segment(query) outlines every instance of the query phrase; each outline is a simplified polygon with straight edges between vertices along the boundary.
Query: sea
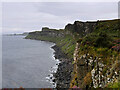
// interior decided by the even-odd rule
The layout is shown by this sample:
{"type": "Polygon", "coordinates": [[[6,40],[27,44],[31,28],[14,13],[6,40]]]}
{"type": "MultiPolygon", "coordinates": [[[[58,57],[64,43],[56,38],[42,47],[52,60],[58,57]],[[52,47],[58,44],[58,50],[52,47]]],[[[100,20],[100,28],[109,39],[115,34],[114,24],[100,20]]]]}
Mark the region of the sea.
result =
{"type": "Polygon", "coordinates": [[[2,88],[21,88],[19,87],[28,88],[54,88],[55,86],[55,82],[54,84],[50,78],[54,78],[52,73],[56,72],[57,68],[57,64],[59,63],[59,60],[55,60],[54,56],[54,52],[55,52],[51,47],[56,44],[53,43],[44,41],[36,40],[25,39],[24,40],[25,36],[10,36],[4,35],[2,38],[2,88]]]}

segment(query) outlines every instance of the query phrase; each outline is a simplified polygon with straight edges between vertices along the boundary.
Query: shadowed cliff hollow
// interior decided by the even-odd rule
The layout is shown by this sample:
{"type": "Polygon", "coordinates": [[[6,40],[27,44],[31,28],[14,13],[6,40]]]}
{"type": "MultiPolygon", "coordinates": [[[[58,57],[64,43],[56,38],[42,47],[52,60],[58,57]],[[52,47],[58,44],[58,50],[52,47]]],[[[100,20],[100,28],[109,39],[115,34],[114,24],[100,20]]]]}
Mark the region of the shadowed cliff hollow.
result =
{"type": "Polygon", "coordinates": [[[81,88],[100,88],[98,87],[107,88],[119,88],[120,86],[120,60],[120,27],[119,18],[115,20],[98,21],[94,22],[86,22],[76,21],[72,24],[65,25],[65,29],[58,30],[54,29],[50,29],[46,27],[41,30],[43,31],[40,31],[30,32],[26,38],[27,39],[34,39],[39,40],[50,41],[56,43],[56,46],[54,48],[56,52],[56,56],[56,58],[58,58],[63,62],[57,67],[59,67],[57,72],[55,75],[56,80],[54,80],[57,84],[57,88],[71,88],[75,86],[81,88]],[[59,53],[57,53],[57,52],[61,52],[59,53]]]}

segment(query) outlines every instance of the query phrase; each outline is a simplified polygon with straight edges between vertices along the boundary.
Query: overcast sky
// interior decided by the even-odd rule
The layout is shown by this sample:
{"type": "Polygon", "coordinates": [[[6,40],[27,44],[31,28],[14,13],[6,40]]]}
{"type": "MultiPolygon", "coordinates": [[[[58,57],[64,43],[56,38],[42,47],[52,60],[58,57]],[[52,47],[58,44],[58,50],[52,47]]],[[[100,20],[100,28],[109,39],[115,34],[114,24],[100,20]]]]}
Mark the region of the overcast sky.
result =
{"type": "Polygon", "coordinates": [[[72,23],[77,20],[80,21],[87,21],[109,19],[117,19],[118,17],[118,3],[116,2],[78,2],[4,2],[2,5],[2,15],[3,15],[2,19],[3,29],[3,33],[19,33],[32,31],[37,30],[41,30],[42,27],[57,28],[64,28],[66,24],[71,23],[72,23]]]}

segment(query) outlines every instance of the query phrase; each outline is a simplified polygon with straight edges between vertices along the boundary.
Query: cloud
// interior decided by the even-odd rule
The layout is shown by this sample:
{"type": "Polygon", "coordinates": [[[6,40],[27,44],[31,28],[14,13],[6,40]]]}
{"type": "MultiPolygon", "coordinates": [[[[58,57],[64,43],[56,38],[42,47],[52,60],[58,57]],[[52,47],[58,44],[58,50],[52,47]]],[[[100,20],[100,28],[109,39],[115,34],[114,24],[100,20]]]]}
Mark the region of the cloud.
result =
{"type": "Polygon", "coordinates": [[[34,3],[34,6],[37,7],[38,11],[41,12],[45,12],[60,16],[71,15],[86,13],[88,14],[91,13],[99,13],[104,14],[103,12],[109,13],[114,12],[116,12],[117,4],[118,3],[112,2],[98,2],[100,3],[96,2],[55,2],[57,3],[51,2],[44,2],[41,4],[42,3],[38,4],[40,3],[34,3]]]}
{"type": "Polygon", "coordinates": [[[109,3],[103,2],[100,3],[96,2],[91,3],[85,2],[87,3],[77,2],[78,3],[72,2],[41,2],[35,3],[31,2],[16,2],[11,3],[5,2],[3,4],[3,23],[4,31],[2,31],[6,33],[13,32],[21,32],[33,30],[40,30],[43,26],[47,26],[51,28],[64,28],[67,23],[72,23],[76,20],[80,20],[85,21],[89,20],[106,19],[112,19],[117,18],[118,14],[118,10],[117,9],[118,7],[117,2],[107,2],[109,3]]]}

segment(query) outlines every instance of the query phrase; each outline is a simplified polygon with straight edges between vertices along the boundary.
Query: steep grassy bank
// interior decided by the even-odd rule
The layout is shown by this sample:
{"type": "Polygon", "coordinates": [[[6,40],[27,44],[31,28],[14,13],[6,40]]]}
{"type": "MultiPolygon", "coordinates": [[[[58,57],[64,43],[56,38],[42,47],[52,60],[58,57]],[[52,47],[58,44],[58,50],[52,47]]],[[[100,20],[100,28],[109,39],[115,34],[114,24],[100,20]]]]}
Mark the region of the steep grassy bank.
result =
{"type": "MultiPolygon", "coordinates": [[[[61,86],[63,86],[59,88],[65,88],[69,86],[70,85],[71,88],[75,86],[79,87],[80,88],[98,88],[100,87],[105,88],[103,87],[112,88],[117,88],[119,87],[120,79],[120,60],[119,62],[120,54],[120,27],[119,22],[120,20],[105,20],[107,21],[88,22],[84,22],[76,21],[72,24],[70,24],[66,25],[64,30],[58,30],[46,28],[43,28],[42,31],[31,32],[26,38],[27,39],[33,39],[49,41],[56,43],[57,47],[59,47],[62,52],[67,56],[67,59],[64,59],[65,63],[64,61],[59,67],[63,67],[62,69],[58,70],[60,75],[60,77],[63,75],[65,76],[66,71],[67,72],[71,72],[68,74],[71,74],[71,78],[68,78],[70,82],[69,85],[67,83],[67,86],[63,85],[66,83],[63,83],[64,79],[60,80],[59,81],[58,87],[61,86]],[[71,64],[74,66],[72,72],[68,68],[69,64],[72,68],[71,64]],[[60,73],[64,73],[64,74],[62,74],[60,73]],[[71,62],[69,61],[72,60],[71,62]],[[64,71],[62,72],[59,71],[64,71]]],[[[59,75],[57,76],[58,78],[59,76],[59,75]]]]}

